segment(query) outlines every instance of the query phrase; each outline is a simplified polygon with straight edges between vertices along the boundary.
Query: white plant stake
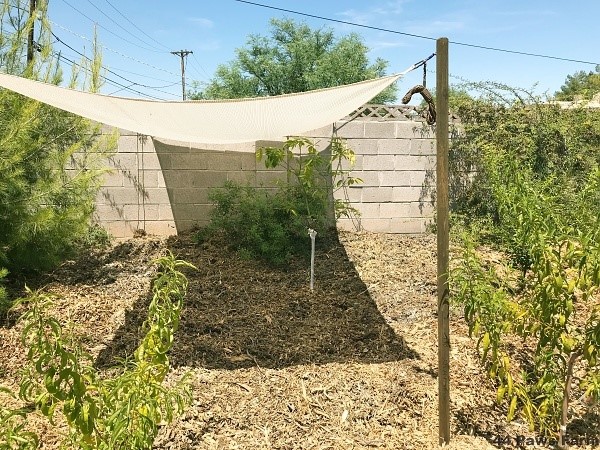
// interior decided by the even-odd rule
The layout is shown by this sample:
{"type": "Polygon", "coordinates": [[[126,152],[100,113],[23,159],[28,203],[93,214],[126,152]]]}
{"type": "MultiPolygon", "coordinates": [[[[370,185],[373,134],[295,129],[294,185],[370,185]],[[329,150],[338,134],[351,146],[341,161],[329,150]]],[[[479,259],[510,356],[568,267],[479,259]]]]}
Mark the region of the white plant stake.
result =
{"type": "Polygon", "coordinates": [[[315,240],[317,233],[314,229],[309,229],[308,231],[311,239],[311,258],[310,279],[310,290],[312,291],[314,288],[314,270],[315,248],[315,240]]]}

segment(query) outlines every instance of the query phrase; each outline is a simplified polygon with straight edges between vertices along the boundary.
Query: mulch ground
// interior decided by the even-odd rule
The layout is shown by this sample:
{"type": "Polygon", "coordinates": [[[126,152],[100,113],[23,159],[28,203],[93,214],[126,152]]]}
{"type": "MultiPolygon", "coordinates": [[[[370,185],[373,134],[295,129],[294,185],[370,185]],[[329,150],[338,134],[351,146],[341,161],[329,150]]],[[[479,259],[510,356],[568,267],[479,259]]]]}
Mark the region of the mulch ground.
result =
{"type": "MultiPolygon", "coordinates": [[[[190,282],[181,324],[171,356],[173,380],[190,371],[194,395],[193,404],[173,424],[161,428],[155,449],[424,449],[438,448],[437,377],[437,341],[435,236],[408,236],[343,232],[337,240],[318,243],[314,291],[309,290],[309,269],[306,260],[297,259],[281,270],[243,259],[217,239],[196,246],[187,235],[165,240],[146,236],[119,243],[107,250],[70,261],[34,284],[59,296],[52,312],[76,333],[86,349],[94,355],[97,368],[107,371],[117,361],[132,353],[139,341],[139,328],[145,316],[154,269],[151,261],[169,249],[199,269],[187,272],[190,282]]],[[[505,423],[506,410],[495,405],[495,389],[481,371],[474,344],[458,311],[451,311],[451,349],[452,449],[485,449],[498,447],[498,438],[514,448],[517,435],[528,435],[525,423],[505,423]]],[[[0,383],[16,389],[19,369],[25,363],[15,313],[0,319],[0,383]]],[[[44,449],[57,449],[61,428],[50,427],[34,412],[28,416],[29,425],[41,434],[44,449]]],[[[585,426],[598,427],[598,415],[590,415],[585,426]]]]}

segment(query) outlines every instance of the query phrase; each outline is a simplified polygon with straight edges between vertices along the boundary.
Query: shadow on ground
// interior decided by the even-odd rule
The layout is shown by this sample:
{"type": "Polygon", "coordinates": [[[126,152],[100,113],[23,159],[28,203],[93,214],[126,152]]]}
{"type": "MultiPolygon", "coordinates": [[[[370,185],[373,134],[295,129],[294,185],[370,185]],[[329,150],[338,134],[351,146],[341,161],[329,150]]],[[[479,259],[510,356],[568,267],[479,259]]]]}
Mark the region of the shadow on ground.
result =
{"type": "MultiPolygon", "coordinates": [[[[199,246],[191,243],[189,237],[183,236],[170,239],[169,247],[177,256],[194,264],[199,271],[187,273],[190,282],[179,330],[176,335],[170,362],[175,366],[203,367],[213,369],[233,369],[256,366],[268,368],[279,368],[300,364],[343,362],[377,363],[418,357],[385,321],[337,237],[321,243],[317,248],[314,291],[310,291],[308,262],[301,258],[294,260],[284,269],[270,268],[261,263],[242,259],[234,252],[227,249],[224,241],[214,239],[199,246]]],[[[149,298],[139,300],[111,342],[97,357],[98,367],[106,367],[132,353],[139,342],[139,328],[145,316],[149,298]]]]}

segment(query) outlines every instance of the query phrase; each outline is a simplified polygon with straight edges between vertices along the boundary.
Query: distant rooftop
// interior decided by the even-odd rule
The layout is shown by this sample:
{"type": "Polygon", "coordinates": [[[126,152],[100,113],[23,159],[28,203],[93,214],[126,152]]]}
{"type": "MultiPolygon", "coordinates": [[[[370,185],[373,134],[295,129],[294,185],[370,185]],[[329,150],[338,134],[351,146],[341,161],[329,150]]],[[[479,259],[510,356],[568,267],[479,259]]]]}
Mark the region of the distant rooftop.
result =
{"type": "Polygon", "coordinates": [[[598,93],[593,96],[591,100],[585,100],[580,97],[576,96],[574,101],[554,101],[550,103],[556,104],[565,109],[569,109],[581,107],[594,108],[600,108],[600,93],[598,93]]]}

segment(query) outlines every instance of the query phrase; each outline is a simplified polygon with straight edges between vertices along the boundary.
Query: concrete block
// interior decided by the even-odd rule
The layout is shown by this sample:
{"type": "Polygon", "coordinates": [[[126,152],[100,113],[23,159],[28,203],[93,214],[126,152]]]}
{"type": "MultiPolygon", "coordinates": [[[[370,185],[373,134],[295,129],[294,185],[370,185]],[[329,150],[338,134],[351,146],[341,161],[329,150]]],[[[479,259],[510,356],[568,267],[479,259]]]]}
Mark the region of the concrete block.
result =
{"type": "Polygon", "coordinates": [[[388,233],[390,232],[390,219],[369,219],[361,218],[361,226],[364,230],[373,232],[388,233]]]}
{"type": "Polygon", "coordinates": [[[205,158],[203,160],[205,161],[207,169],[217,171],[229,171],[242,170],[242,162],[243,158],[240,154],[234,153],[218,153],[214,152],[211,154],[205,154],[205,158]]]}
{"type": "Polygon", "coordinates": [[[121,170],[123,177],[123,187],[128,188],[135,188],[139,190],[142,188],[141,178],[142,172],[135,170],[121,170]]]}
{"type": "Polygon", "coordinates": [[[384,122],[365,122],[365,138],[383,139],[382,138],[392,139],[396,138],[396,122],[390,121],[384,122]]]}
{"type": "Polygon", "coordinates": [[[112,167],[123,170],[137,170],[139,166],[138,159],[138,154],[134,153],[118,153],[108,158],[109,166],[112,167]]]}
{"type": "Polygon", "coordinates": [[[272,170],[268,169],[264,171],[256,171],[256,185],[270,187],[275,186],[278,182],[283,183],[287,183],[287,173],[282,171],[272,170]]]}
{"type": "Polygon", "coordinates": [[[435,133],[431,126],[428,126],[425,122],[407,121],[403,121],[399,122],[395,122],[396,128],[396,137],[399,138],[409,139],[418,138],[431,138],[435,137],[435,133]]]}
{"type": "Polygon", "coordinates": [[[160,205],[156,204],[147,204],[142,208],[140,208],[140,219],[143,221],[155,221],[159,220],[159,213],[160,205]]]}
{"type": "Polygon", "coordinates": [[[363,180],[361,184],[351,186],[352,189],[354,186],[363,187],[375,187],[380,186],[379,177],[379,171],[352,171],[350,176],[357,177],[363,180]]]}
{"type": "Polygon", "coordinates": [[[353,121],[349,122],[345,121],[340,121],[336,123],[336,128],[338,136],[345,139],[358,138],[365,138],[365,122],[357,121],[353,121]]]}
{"type": "Polygon", "coordinates": [[[362,195],[361,200],[365,203],[370,203],[389,202],[393,201],[393,189],[397,189],[399,188],[385,187],[366,187],[361,189],[362,195]]]}
{"type": "Polygon", "coordinates": [[[166,204],[170,203],[170,199],[166,188],[147,188],[143,190],[144,202],[148,204],[166,204]]]}
{"type": "Polygon", "coordinates": [[[174,153],[170,155],[170,165],[169,169],[180,170],[205,170],[209,168],[209,159],[206,155],[208,154],[197,152],[199,153],[188,153],[184,154],[178,153],[174,153]]]}
{"type": "MultiPolygon", "coordinates": [[[[188,144],[189,145],[183,145],[180,141],[161,140],[154,138],[152,138],[153,145],[157,154],[169,154],[188,153],[192,151],[192,147],[188,144]]],[[[194,146],[195,151],[202,149],[198,146],[194,146]]]]}
{"type": "Polygon", "coordinates": [[[254,154],[240,154],[241,163],[241,167],[242,171],[253,171],[257,170],[257,166],[256,155],[254,154]]]}
{"type": "Polygon", "coordinates": [[[160,170],[162,169],[157,153],[142,153],[138,155],[139,163],[140,168],[144,170],[160,170]]]}
{"type": "Polygon", "coordinates": [[[418,202],[422,191],[422,189],[418,187],[394,187],[393,190],[392,200],[390,201],[397,202],[418,202]]]}
{"type": "Polygon", "coordinates": [[[159,186],[158,180],[160,171],[154,170],[144,170],[140,172],[140,185],[146,188],[158,188],[159,186]]]}
{"type": "Polygon", "coordinates": [[[378,174],[378,181],[380,186],[411,186],[411,176],[412,172],[408,171],[379,171],[378,174]]]}
{"type": "Polygon", "coordinates": [[[350,162],[351,161],[346,160],[342,160],[341,165],[342,170],[361,170],[363,169],[363,165],[364,157],[361,155],[355,155],[355,161],[353,166],[350,162]]]}
{"type": "Polygon", "coordinates": [[[174,221],[158,221],[150,220],[143,223],[143,228],[147,233],[151,235],[162,236],[170,236],[178,234],[176,228],[174,221]]]}
{"type": "Polygon", "coordinates": [[[160,205],[159,206],[159,220],[164,221],[173,221],[174,219],[171,204],[162,204],[160,205]]]}
{"type": "Polygon", "coordinates": [[[379,155],[403,155],[410,154],[410,150],[411,142],[409,139],[379,139],[377,142],[377,151],[379,155]]]}
{"type": "Polygon", "coordinates": [[[363,170],[392,170],[395,166],[395,156],[391,155],[365,155],[363,161],[363,170]]]}
{"type": "Polygon", "coordinates": [[[210,203],[208,195],[209,193],[209,188],[168,188],[168,196],[170,200],[171,204],[175,205],[182,204],[206,204],[210,203]]]}
{"type": "Polygon", "coordinates": [[[356,205],[355,204],[355,208],[359,210],[361,219],[380,218],[380,203],[360,203],[356,205]]]}
{"type": "Polygon", "coordinates": [[[157,174],[157,187],[161,187],[162,188],[166,187],[166,184],[163,172],[162,171],[158,171],[157,174]]]}
{"type": "Polygon", "coordinates": [[[410,155],[431,155],[435,156],[437,151],[436,144],[435,140],[429,139],[411,139],[410,155]]]}
{"type": "Polygon", "coordinates": [[[433,207],[428,203],[413,202],[399,203],[394,202],[392,203],[382,203],[380,210],[380,218],[415,218],[430,217],[433,212],[433,207]]]}
{"type": "Polygon", "coordinates": [[[123,187],[124,179],[122,171],[114,170],[114,171],[107,173],[103,176],[103,181],[102,185],[105,187],[123,187]]]}
{"type": "Polygon", "coordinates": [[[210,211],[214,208],[210,205],[204,204],[173,204],[172,207],[173,214],[176,224],[178,225],[180,220],[199,221],[210,220],[210,211]]]}
{"type": "Polygon", "coordinates": [[[435,166],[435,157],[433,156],[402,155],[394,156],[395,159],[394,166],[396,170],[423,170],[433,169],[435,166]]]}
{"type": "Polygon", "coordinates": [[[140,150],[144,153],[149,153],[154,154],[157,152],[156,151],[152,137],[143,135],[139,135],[138,138],[139,146],[140,150]]]}
{"type": "MultiPolygon", "coordinates": [[[[116,221],[125,219],[125,214],[124,209],[125,205],[119,205],[97,204],[95,207],[94,216],[100,221],[116,221]]],[[[137,207],[136,210],[136,215],[135,219],[137,219],[137,207]]],[[[133,218],[130,215],[129,219],[133,218]]]]}
{"type": "MultiPolygon", "coordinates": [[[[187,187],[194,186],[194,182],[199,176],[199,174],[206,173],[206,171],[196,171],[174,170],[164,170],[162,173],[166,188],[187,187]]],[[[223,176],[223,181],[225,178],[223,176]]]]}
{"type": "Polygon", "coordinates": [[[178,233],[192,230],[201,227],[207,226],[210,222],[209,220],[198,219],[200,220],[179,220],[175,223],[178,233]]]}
{"type": "MultiPolygon", "coordinates": [[[[410,185],[414,187],[422,187],[425,182],[425,180],[427,176],[427,171],[410,171],[410,185]]],[[[430,181],[435,184],[435,177],[430,181]]]]}
{"type": "Polygon", "coordinates": [[[348,218],[341,218],[336,221],[337,228],[338,230],[351,231],[358,231],[362,228],[360,228],[360,224],[361,220],[357,219],[353,220],[348,218]]]}
{"type": "Polygon", "coordinates": [[[285,142],[284,141],[274,140],[260,140],[254,142],[254,151],[252,152],[253,156],[259,149],[264,148],[270,147],[277,148],[283,148],[283,146],[285,142]]]}
{"type": "Polygon", "coordinates": [[[171,155],[169,154],[165,154],[157,153],[157,156],[159,160],[159,164],[160,164],[162,170],[168,170],[172,168],[171,159],[171,155]]]}
{"type": "Polygon", "coordinates": [[[415,207],[419,214],[419,215],[414,214],[416,215],[413,217],[427,217],[429,218],[434,216],[435,212],[435,205],[428,199],[418,203],[415,207]]]}
{"type": "Polygon", "coordinates": [[[125,135],[121,134],[118,140],[118,153],[137,153],[141,151],[141,146],[138,139],[137,135],[125,135]]]}
{"type": "Polygon", "coordinates": [[[124,221],[103,221],[98,223],[108,231],[110,235],[118,239],[127,238],[132,237],[134,230],[138,228],[138,222],[124,221]]]}
{"type": "Polygon", "coordinates": [[[388,231],[392,233],[407,234],[421,234],[426,232],[426,225],[429,221],[429,219],[421,218],[412,218],[408,219],[390,219],[390,231],[388,231]]]}
{"type": "Polygon", "coordinates": [[[243,185],[256,185],[256,171],[238,171],[236,172],[226,172],[227,180],[243,185]]]}
{"type": "Polygon", "coordinates": [[[102,190],[103,197],[108,201],[104,202],[119,205],[132,204],[136,204],[140,201],[140,197],[138,191],[134,188],[118,188],[110,187],[102,190]]]}
{"type": "Polygon", "coordinates": [[[349,188],[344,190],[342,189],[338,190],[333,193],[333,197],[336,199],[347,201],[351,203],[355,208],[361,202],[362,196],[362,190],[359,186],[358,188],[349,188]]]}
{"type": "MultiPolygon", "coordinates": [[[[190,179],[191,183],[187,187],[222,187],[227,179],[227,173],[220,171],[194,171],[190,173],[190,179]]],[[[166,187],[170,187],[168,182],[166,187]]]]}
{"type": "Polygon", "coordinates": [[[377,139],[348,139],[347,142],[348,146],[354,151],[356,155],[376,155],[378,152],[377,139]]]}

